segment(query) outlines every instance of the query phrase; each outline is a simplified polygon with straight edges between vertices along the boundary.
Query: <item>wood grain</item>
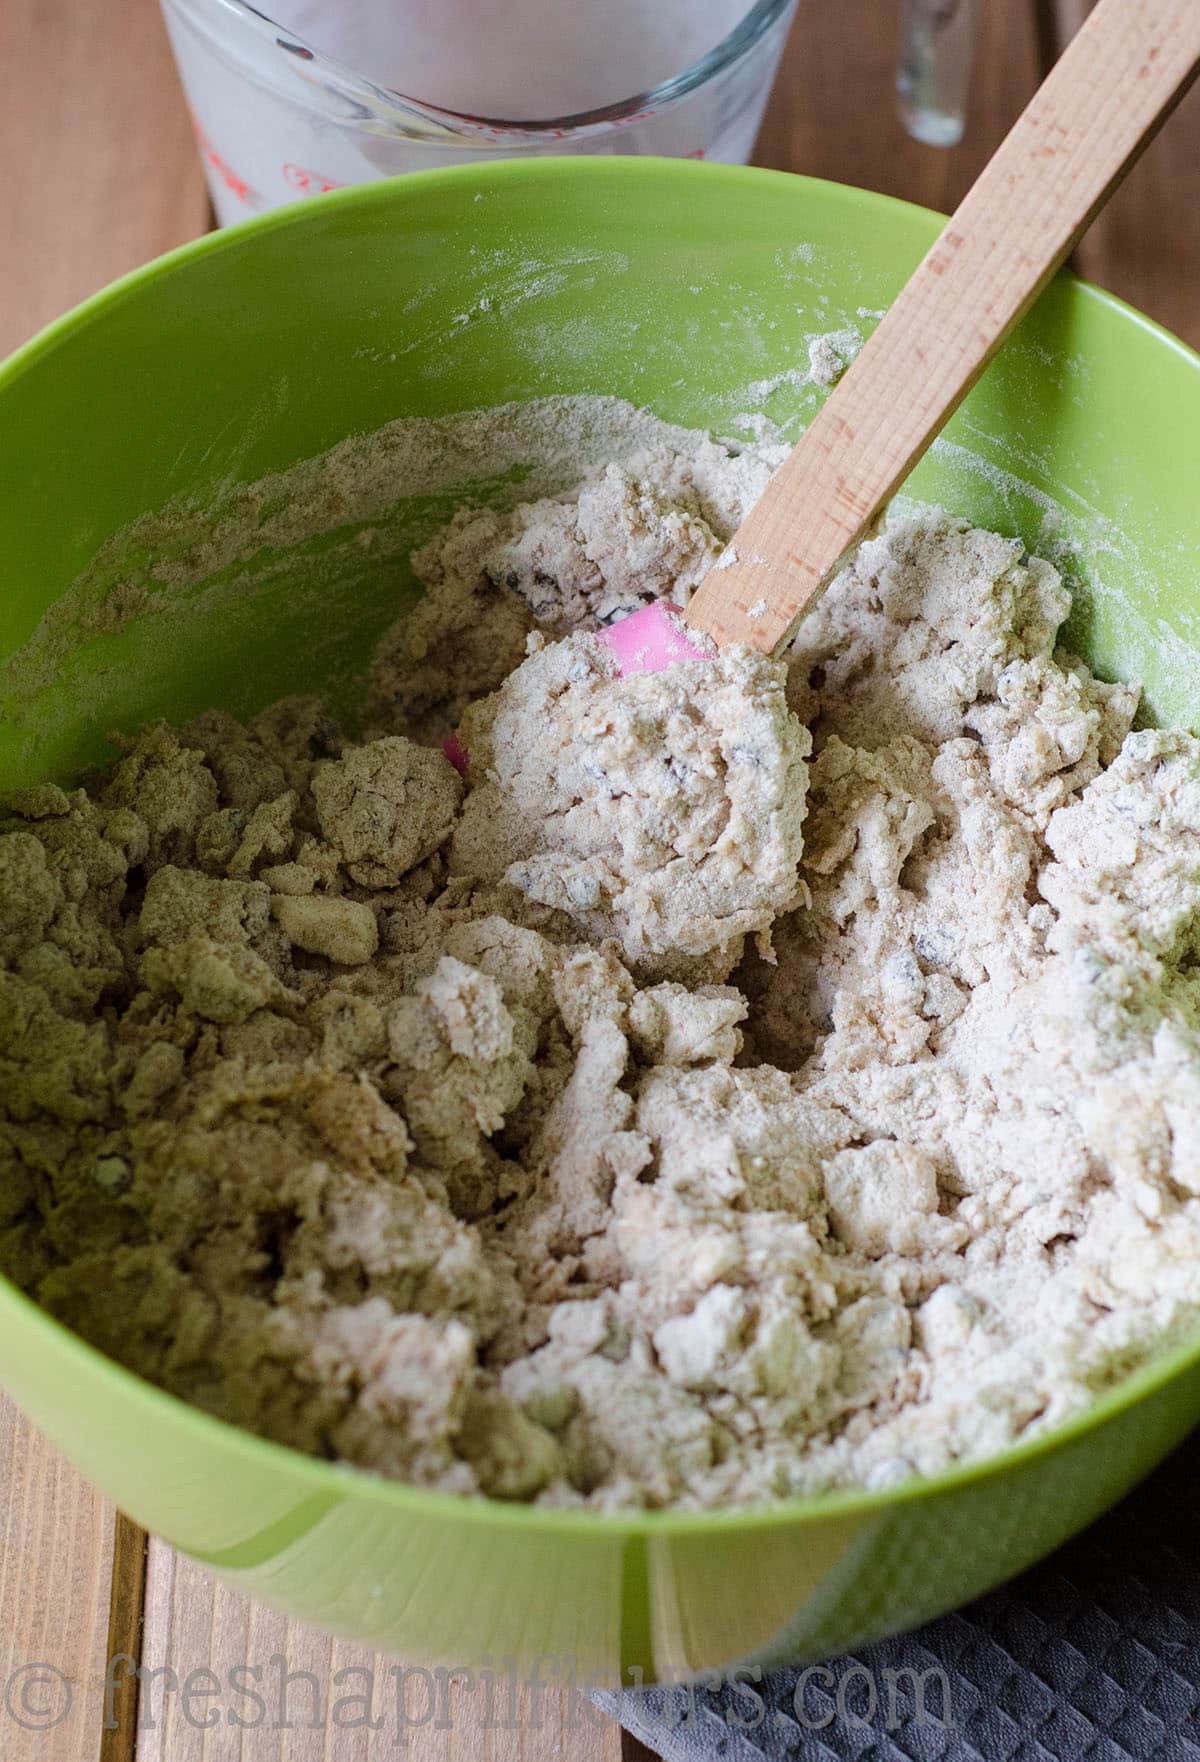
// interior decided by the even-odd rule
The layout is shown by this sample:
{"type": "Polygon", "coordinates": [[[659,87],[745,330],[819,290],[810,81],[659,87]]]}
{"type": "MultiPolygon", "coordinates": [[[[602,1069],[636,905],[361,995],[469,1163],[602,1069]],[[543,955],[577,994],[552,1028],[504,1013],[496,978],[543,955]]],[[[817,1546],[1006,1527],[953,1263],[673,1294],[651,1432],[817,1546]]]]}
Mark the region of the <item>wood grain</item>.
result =
{"type": "MultiPolygon", "coordinates": [[[[4,1490],[2,1550],[0,1554],[0,1753],[6,1762],[45,1762],[53,1756],[77,1762],[98,1762],[104,1711],[104,1677],[107,1654],[115,1527],[113,1510],[7,1402],[0,1409],[0,1485],[4,1490]]],[[[111,1762],[126,1762],[115,1752],[111,1762]]]]}
{"type": "MultiPolygon", "coordinates": [[[[947,212],[955,207],[1054,60],[1079,27],[1094,0],[987,0],[980,10],[980,34],[966,136],[961,146],[949,152],[913,142],[899,123],[894,104],[895,9],[876,0],[839,0],[837,6],[806,4],[799,9],[756,149],[754,163],[855,183],[947,212]]],[[[1196,201],[1200,159],[1200,92],[1193,91],[1082,241],[1072,261],[1079,272],[1126,299],[1200,348],[1200,210],[1196,201]]]]}
{"type": "Polygon", "coordinates": [[[136,1719],[138,1704],[138,1679],[133,1669],[115,1667],[118,1660],[140,1660],[142,1648],[142,1626],[148,1537],[128,1516],[117,1512],[114,1524],[105,1666],[105,1694],[98,1762],[133,1762],[136,1742],[136,1719]]]}
{"type": "Polygon", "coordinates": [[[6,73],[0,117],[0,235],[4,242],[0,303],[0,358],[44,324],[110,280],[208,228],[208,203],[191,129],[155,0],[3,0],[0,4],[0,66],[6,73]]]}
{"type": "Polygon", "coordinates": [[[1020,113],[1042,76],[1044,52],[1033,0],[983,0],[966,137],[952,151],[923,145],[910,139],[897,117],[894,92],[898,8],[885,0],[801,0],[756,148],[755,163],[872,188],[946,212],[955,207],[1020,113]]]}
{"type": "Polygon", "coordinates": [[[711,571],[683,614],[687,623],[720,643],[742,642],[771,654],[785,643],[851,546],[859,541],[974,384],[1003,341],[1063,261],[1125,170],[1164,121],[1200,68],[1200,7],[1195,0],[1100,0],[975,183],[754,508],[732,537],[721,566],[711,571]]]}
{"type": "MultiPolygon", "coordinates": [[[[4,270],[0,286],[0,357],[79,300],[129,269],[206,229],[209,203],[155,0],[3,0],[0,10],[0,65],[9,75],[0,114],[0,235],[4,240],[4,270]]],[[[0,1483],[6,1490],[0,1608],[5,1634],[0,1670],[9,1703],[0,1710],[0,1751],[7,1762],[61,1755],[77,1762],[128,1762],[134,1683],[123,1685],[115,1696],[116,1724],[105,1731],[105,1661],[111,1653],[137,1646],[144,1540],[0,1396],[0,1483]],[[70,1711],[50,1732],[35,1729],[37,1707],[49,1707],[55,1681],[27,1682],[31,1712],[14,1714],[23,1685],[12,1674],[39,1662],[61,1673],[69,1688],[70,1711]]]]}
{"type": "MultiPolygon", "coordinates": [[[[1120,295],[1200,349],[1200,89],[1190,95],[1091,228],[1075,255],[1078,272],[1120,295]]],[[[1091,8],[1091,0],[1044,0],[1052,15],[1060,45],[1070,40],[1091,8]]]]}
{"type": "Polygon", "coordinates": [[[520,1692],[511,1724],[503,1694],[497,1690],[492,1724],[483,1690],[461,1683],[445,1691],[446,1724],[435,1700],[433,1720],[420,1724],[427,1707],[427,1675],[393,1658],[331,1638],[248,1600],[154,1539],[149,1547],[143,1646],[144,1669],[159,1673],[143,1682],[135,1762],[319,1762],[383,1762],[403,1753],[410,1762],[621,1762],[623,1733],[589,1704],[576,1703],[573,1726],[566,1697],[550,1684],[540,1693],[520,1692]],[[399,1710],[401,1692],[412,1723],[402,1723],[399,1710]],[[247,1725],[230,1724],[231,1712],[247,1725]]]}

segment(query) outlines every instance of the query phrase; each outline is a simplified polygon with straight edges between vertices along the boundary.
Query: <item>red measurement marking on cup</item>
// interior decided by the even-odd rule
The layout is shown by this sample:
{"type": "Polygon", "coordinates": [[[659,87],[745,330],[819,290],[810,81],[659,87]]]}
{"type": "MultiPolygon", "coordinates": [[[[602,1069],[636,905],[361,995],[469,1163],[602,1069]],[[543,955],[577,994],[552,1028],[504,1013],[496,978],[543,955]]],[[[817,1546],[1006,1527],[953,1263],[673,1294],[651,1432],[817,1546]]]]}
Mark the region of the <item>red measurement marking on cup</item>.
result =
{"type": "Polygon", "coordinates": [[[693,150],[683,156],[687,159],[694,160],[704,160],[706,157],[706,150],[701,147],[693,150]]]}
{"type": "Polygon", "coordinates": [[[340,188],[345,187],[341,181],[330,178],[319,172],[307,169],[289,161],[281,167],[284,180],[303,193],[321,193],[340,188]]]}
{"type": "Polygon", "coordinates": [[[192,119],[194,131],[203,156],[218,174],[227,188],[241,201],[248,204],[257,199],[255,190],[247,181],[240,177],[214,147],[194,115],[192,119]]]}

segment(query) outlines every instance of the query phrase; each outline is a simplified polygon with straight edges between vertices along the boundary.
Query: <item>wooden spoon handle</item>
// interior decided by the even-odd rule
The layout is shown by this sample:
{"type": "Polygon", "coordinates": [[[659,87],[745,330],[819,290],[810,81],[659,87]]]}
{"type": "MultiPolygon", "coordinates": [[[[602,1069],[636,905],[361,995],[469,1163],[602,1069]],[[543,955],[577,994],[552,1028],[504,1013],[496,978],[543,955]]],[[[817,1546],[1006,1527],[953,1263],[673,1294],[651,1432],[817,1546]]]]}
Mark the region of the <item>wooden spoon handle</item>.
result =
{"type": "Polygon", "coordinates": [[[848,550],[862,538],[1200,69],[1200,0],[1100,0],[734,538],[721,568],[711,571],[688,606],[687,619],[720,643],[739,641],[769,653],[784,644],[848,550]]]}

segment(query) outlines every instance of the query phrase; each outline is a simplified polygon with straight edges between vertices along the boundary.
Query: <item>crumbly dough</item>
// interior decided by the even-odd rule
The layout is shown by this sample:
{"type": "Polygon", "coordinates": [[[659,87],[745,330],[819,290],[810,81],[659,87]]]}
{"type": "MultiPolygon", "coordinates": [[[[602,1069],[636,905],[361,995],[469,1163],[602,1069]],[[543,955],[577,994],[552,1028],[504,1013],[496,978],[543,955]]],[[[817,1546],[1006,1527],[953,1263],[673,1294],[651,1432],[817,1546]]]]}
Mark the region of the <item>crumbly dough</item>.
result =
{"type": "Polygon", "coordinates": [[[703,968],[724,979],[737,963],[747,933],[767,934],[775,918],[798,903],[810,737],[786,707],[783,668],[746,649],[731,650],[657,674],[642,674],[617,683],[611,653],[595,635],[576,635],[550,644],[534,634],[528,657],[495,694],[474,704],[463,717],[461,735],[477,777],[449,843],[449,873],[477,882],[506,882],[531,900],[565,913],[591,943],[615,937],[628,964],[639,974],[667,977],[703,968]]]}
{"type": "Polygon", "coordinates": [[[684,602],[766,480],[767,455],[704,443],[683,455],[665,444],[591,474],[574,493],[504,513],[466,508],[415,558],[428,598],[381,643],[362,735],[351,741],[314,700],[290,700],[244,727],[219,714],[143,731],[86,791],[39,785],[7,800],[0,816],[0,1266],[64,1321],[127,1365],[214,1413],[305,1450],[428,1486],[559,1505],[719,1505],[930,1474],[1053,1426],[1197,1323],[1200,1284],[1200,746],[1189,734],[1130,730],[1137,691],[1100,682],[1055,642],[1069,599],[1055,571],[1013,542],[931,511],[897,513],[842,572],[783,663],[736,650],[659,675],[617,679],[596,625],[662,592],[684,602]],[[441,735],[458,724],[471,761],[465,784],[439,750],[441,735]]]}

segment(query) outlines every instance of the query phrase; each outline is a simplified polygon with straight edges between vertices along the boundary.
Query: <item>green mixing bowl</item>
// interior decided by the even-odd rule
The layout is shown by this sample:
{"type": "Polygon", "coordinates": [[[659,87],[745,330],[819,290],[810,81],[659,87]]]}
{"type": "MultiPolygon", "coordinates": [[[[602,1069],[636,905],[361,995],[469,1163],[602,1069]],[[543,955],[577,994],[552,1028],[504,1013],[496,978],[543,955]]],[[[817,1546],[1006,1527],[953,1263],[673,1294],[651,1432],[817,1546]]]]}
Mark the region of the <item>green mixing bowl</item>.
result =
{"type": "MultiPolygon", "coordinates": [[[[132,520],[180,495],[207,501],[389,420],[557,393],[617,393],[674,421],[730,432],[748,410],[800,422],[820,394],[803,383],[806,335],[874,321],[936,234],[936,216],[867,193],[766,172],[653,160],[570,159],[462,167],[350,190],[207,238],[127,279],[48,330],[0,373],[0,660],[23,646],[89,562],[83,622],[51,621],[0,681],[0,784],[68,774],[105,751],[104,732],[165,711],[181,717],[215,704],[239,713],[360,666],[402,588],[403,520],[388,545],[219,559],[225,593],[205,596],[183,566],[177,605],[114,631],[94,610],[115,581],[154,581],[155,525],[106,543],[132,520]]],[[[796,1501],[734,1514],[557,1513],[425,1493],[292,1453],[217,1422],[127,1373],[69,1334],[10,1286],[0,1286],[0,1379],[48,1436],[129,1514],[246,1591],[330,1629],[410,1656],[469,1664],[482,1654],[570,1658],[579,1676],[637,1666],[654,1675],[817,1656],[923,1621],[1017,1573],[1116,1501],[1200,1420],[1200,1344],[1163,1358],[1071,1425],[984,1464],[889,1492],[796,1501]]],[[[1200,359],[1096,289],[1063,278],[1051,288],[914,477],[911,489],[1054,556],[1078,593],[1071,635],[1103,675],[1145,678],[1154,715],[1187,724],[1197,708],[1200,359]]]]}

